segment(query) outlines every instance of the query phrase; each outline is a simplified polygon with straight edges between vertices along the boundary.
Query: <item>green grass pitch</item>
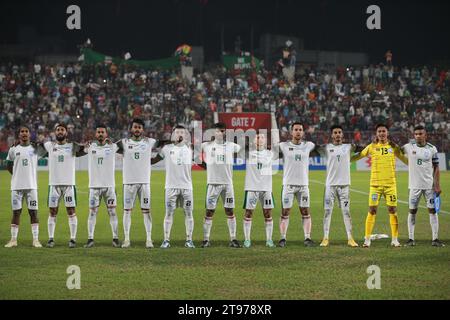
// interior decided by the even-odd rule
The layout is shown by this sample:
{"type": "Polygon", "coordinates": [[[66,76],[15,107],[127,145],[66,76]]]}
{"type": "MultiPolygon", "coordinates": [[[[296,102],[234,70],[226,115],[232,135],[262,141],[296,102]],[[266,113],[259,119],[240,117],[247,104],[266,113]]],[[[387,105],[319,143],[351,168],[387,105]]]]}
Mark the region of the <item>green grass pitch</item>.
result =
{"type": "MultiPolygon", "coordinates": [[[[153,240],[157,248],[149,251],[144,248],[145,236],[142,216],[138,210],[133,211],[131,233],[132,249],[116,249],[111,247],[111,232],[105,208],[102,203],[96,227],[96,248],[83,249],[87,236],[88,194],[88,177],[86,172],[77,172],[78,206],[78,247],[72,250],[67,247],[69,235],[67,216],[62,206],[58,217],[55,236],[57,246],[53,249],[32,249],[30,223],[26,210],[22,215],[18,248],[7,249],[2,246],[10,239],[10,210],[9,174],[4,170],[0,174],[0,299],[450,299],[450,213],[440,213],[440,238],[448,245],[444,248],[431,247],[431,233],[428,215],[425,209],[420,209],[416,227],[417,247],[390,248],[390,239],[374,241],[371,249],[347,248],[342,216],[339,208],[334,210],[330,236],[331,247],[304,248],[303,233],[298,210],[293,211],[288,233],[288,248],[269,249],[264,246],[265,234],[262,214],[259,206],[256,212],[252,232],[253,247],[249,249],[228,249],[228,231],[222,206],[216,213],[211,236],[213,247],[206,249],[199,248],[203,233],[202,229],[206,184],[206,172],[194,172],[195,221],[194,240],[198,248],[192,250],[184,248],[184,216],[179,208],[176,213],[172,235],[172,248],[168,250],[159,249],[163,234],[164,200],[164,172],[152,172],[152,185],[153,240]],[[66,268],[75,264],[81,268],[81,290],[69,290],[66,286],[67,277],[66,268]],[[368,290],[366,283],[369,276],[366,271],[371,264],[381,268],[381,290],[368,290]]],[[[322,238],[323,190],[324,172],[311,172],[311,203],[313,222],[312,238],[318,244],[322,238]]],[[[351,192],[351,209],[355,239],[361,244],[364,233],[364,223],[367,212],[367,195],[356,192],[351,192]]],[[[47,240],[47,221],[48,211],[46,203],[48,176],[47,172],[39,172],[40,240],[44,245],[47,240]]],[[[235,189],[237,200],[238,238],[242,240],[243,195],[244,172],[235,172],[235,189]]],[[[281,173],[274,176],[274,193],[277,204],[274,214],[274,241],[279,239],[281,173]]],[[[368,192],[369,172],[352,172],[352,189],[368,192]]],[[[390,234],[389,221],[385,205],[381,204],[374,232],[390,234]]],[[[442,210],[450,212],[450,173],[444,172],[441,177],[443,193],[442,198],[442,210]]],[[[407,238],[407,204],[399,203],[400,241],[404,243],[407,238]]],[[[398,173],[398,190],[400,200],[407,201],[407,173],[398,173]]],[[[122,239],[122,202],[121,173],[117,172],[119,230],[122,239]]]]}

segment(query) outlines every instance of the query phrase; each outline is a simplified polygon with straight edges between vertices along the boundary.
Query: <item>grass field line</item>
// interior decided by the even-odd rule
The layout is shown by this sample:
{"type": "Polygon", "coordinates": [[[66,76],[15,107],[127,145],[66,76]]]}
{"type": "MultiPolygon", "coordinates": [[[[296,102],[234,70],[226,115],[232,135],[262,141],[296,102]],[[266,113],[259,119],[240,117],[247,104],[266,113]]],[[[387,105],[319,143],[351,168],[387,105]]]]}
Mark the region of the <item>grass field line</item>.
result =
{"type": "MultiPolygon", "coordinates": [[[[361,194],[366,195],[370,195],[368,194],[370,193],[366,192],[356,189],[350,188],[350,191],[361,194]]],[[[311,179],[310,180],[310,181],[321,185],[325,185],[326,184],[322,182],[317,180],[311,179]]],[[[409,203],[407,202],[402,200],[398,200],[398,202],[405,205],[409,205],[409,203]]],[[[450,214],[450,212],[442,210],[441,209],[439,213],[448,214],[450,214]]],[[[428,208],[420,204],[420,208],[425,209],[427,209],[428,208]]]]}

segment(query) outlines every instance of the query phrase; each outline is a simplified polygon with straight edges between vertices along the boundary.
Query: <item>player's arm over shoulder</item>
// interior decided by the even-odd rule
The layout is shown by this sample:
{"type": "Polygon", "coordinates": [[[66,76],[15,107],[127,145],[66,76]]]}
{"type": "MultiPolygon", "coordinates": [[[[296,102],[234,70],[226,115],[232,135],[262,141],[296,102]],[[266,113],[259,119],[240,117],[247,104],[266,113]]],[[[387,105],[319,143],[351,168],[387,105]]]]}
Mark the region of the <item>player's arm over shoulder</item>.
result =
{"type": "Polygon", "coordinates": [[[323,156],[325,153],[326,149],[326,145],[315,144],[311,142],[308,142],[310,150],[310,157],[316,157],[323,156]]]}
{"type": "Polygon", "coordinates": [[[165,145],[155,157],[151,158],[151,163],[152,165],[157,163],[161,161],[165,158],[165,154],[167,149],[167,145],[165,145]]]}
{"type": "Polygon", "coordinates": [[[408,164],[408,159],[405,153],[404,147],[400,147],[397,143],[391,141],[390,144],[394,151],[395,156],[403,162],[403,163],[408,164]]]}
{"type": "Polygon", "coordinates": [[[361,159],[370,155],[371,153],[373,144],[372,143],[368,145],[361,151],[362,152],[357,153],[351,157],[351,160],[352,162],[357,161],[361,159]]]}
{"type": "Polygon", "coordinates": [[[76,157],[81,157],[87,155],[87,152],[85,152],[85,145],[79,143],[73,142],[73,152],[76,157]]]}
{"type": "Polygon", "coordinates": [[[13,170],[15,155],[15,147],[11,147],[9,150],[6,161],[7,165],[7,169],[10,174],[13,174],[13,170]]]}

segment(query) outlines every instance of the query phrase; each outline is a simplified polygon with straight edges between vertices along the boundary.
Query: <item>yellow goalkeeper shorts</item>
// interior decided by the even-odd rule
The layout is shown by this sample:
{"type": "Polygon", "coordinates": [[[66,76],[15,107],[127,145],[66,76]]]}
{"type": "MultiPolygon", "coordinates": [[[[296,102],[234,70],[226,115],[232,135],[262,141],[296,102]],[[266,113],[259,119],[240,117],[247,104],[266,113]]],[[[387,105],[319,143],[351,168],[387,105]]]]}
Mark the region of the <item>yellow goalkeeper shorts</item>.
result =
{"type": "Polygon", "coordinates": [[[374,207],[378,206],[381,198],[383,196],[385,197],[387,206],[394,207],[398,206],[397,205],[397,190],[396,185],[391,185],[393,186],[370,186],[369,199],[369,206],[374,207]]]}

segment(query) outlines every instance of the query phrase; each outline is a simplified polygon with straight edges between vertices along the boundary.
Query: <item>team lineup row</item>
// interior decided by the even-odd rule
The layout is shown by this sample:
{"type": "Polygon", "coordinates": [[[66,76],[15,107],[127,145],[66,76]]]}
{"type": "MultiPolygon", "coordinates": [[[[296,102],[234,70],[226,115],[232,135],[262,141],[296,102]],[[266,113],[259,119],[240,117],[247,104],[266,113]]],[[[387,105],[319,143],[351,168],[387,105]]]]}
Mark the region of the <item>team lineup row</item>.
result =
{"type": "MultiPolygon", "coordinates": [[[[164,236],[161,248],[169,248],[171,231],[175,209],[182,206],[185,214],[186,247],[195,248],[192,238],[194,225],[193,212],[193,192],[191,172],[193,161],[193,153],[184,126],[174,127],[171,144],[165,144],[156,156],[152,158],[152,150],[157,144],[156,140],[144,137],[144,122],[140,119],[133,119],[130,128],[131,137],[114,143],[109,140],[106,125],[97,125],[95,140],[84,145],[68,142],[68,133],[65,124],[58,124],[55,128],[56,142],[30,142],[30,130],[25,126],[20,127],[18,143],[8,151],[8,169],[11,174],[11,199],[13,214],[11,226],[11,239],[5,247],[16,247],[22,203],[26,199],[31,221],[34,247],[40,247],[37,190],[37,157],[48,157],[49,171],[49,188],[48,247],[55,247],[54,236],[59,203],[63,199],[69,218],[70,239],[69,248],[76,248],[77,220],[76,212],[75,167],[75,158],[88,155],[89,183],[89,208],[87,248],[93,247],[96,219],[101,200],[105,201],[110,219],[114,247],[130,248],[131,212],[138,197],[143,216],[147,239],[146,248],[153,248],[150,191],[151,165],[165,159],[165,203],[164,236]],[[123,218],[124,240],[120,245],[118,231],[117,202],[115,190],[115,153],[123,154],[123,218]]],[[[320,155],[327,159],[327,172],[324,202],[324,235],[320,246],[328,246],[332,211],[336,199],[342,211],[349,247],[359,247],[352,235],[352,224],[350,212],[350,163],[367,156],[372,158],[368,214],[366,219],[364,247],[370,247],[372,232],[380,199],[384,195],[389,213],[393,247],[401,246],[398,240],[397,194],[395,171],[395,157],[406,163],[409,168],[409,206],[408,225],[409,239],[406,245],[415,246],[414,233],[415,219],[421,196],[425,197],[430,217],[433,246],[445,246],[438,238],[439,223],[434,204],[435,195],[440,193],[437,149],[426,141],[426,133],[424,127],[416,127],[414,133],[415,141],[401,147],[388,139],[388,129],[384,124],[376,125],[376,140],[364,148],[344,143],[342,126],[331,127],[331,143],[321,146],[303,140],[304,132],[302,123],[293,123],[291,127],[292,141],[276,143],[276,148],[268,149],[265,134],[256,133],[252,149],[248,152],[246,164],[244,212],[244,247],[251,247],[252,216],[259,200],[262,206],[265,222],[266,246],[275,247],[272,237],[273,229],[272,211],[274,204],[272,189],[273,163],[280,157],[284,158],[283,171],[282,208],[279,227],[281,236],[277,246],[285,247],[290,213],[296,199],[300,209],[306,246],[314,246],[311,236],[311,226],[309,182],[309,157],[320,155]]],[[[230,247],[242,247],[236,236],[235,200],[233,186],[233,158],[244,149],[237,144],[226,140],[226,126],[219,122],[215,127],[214,141],[202,143],[204,162],[200,165],[207,170],[206,212],[203,226],[204,238],[201,247],[209,247],[213,217],[220,197],[225,208],[230,239],[230,247]]]]}

